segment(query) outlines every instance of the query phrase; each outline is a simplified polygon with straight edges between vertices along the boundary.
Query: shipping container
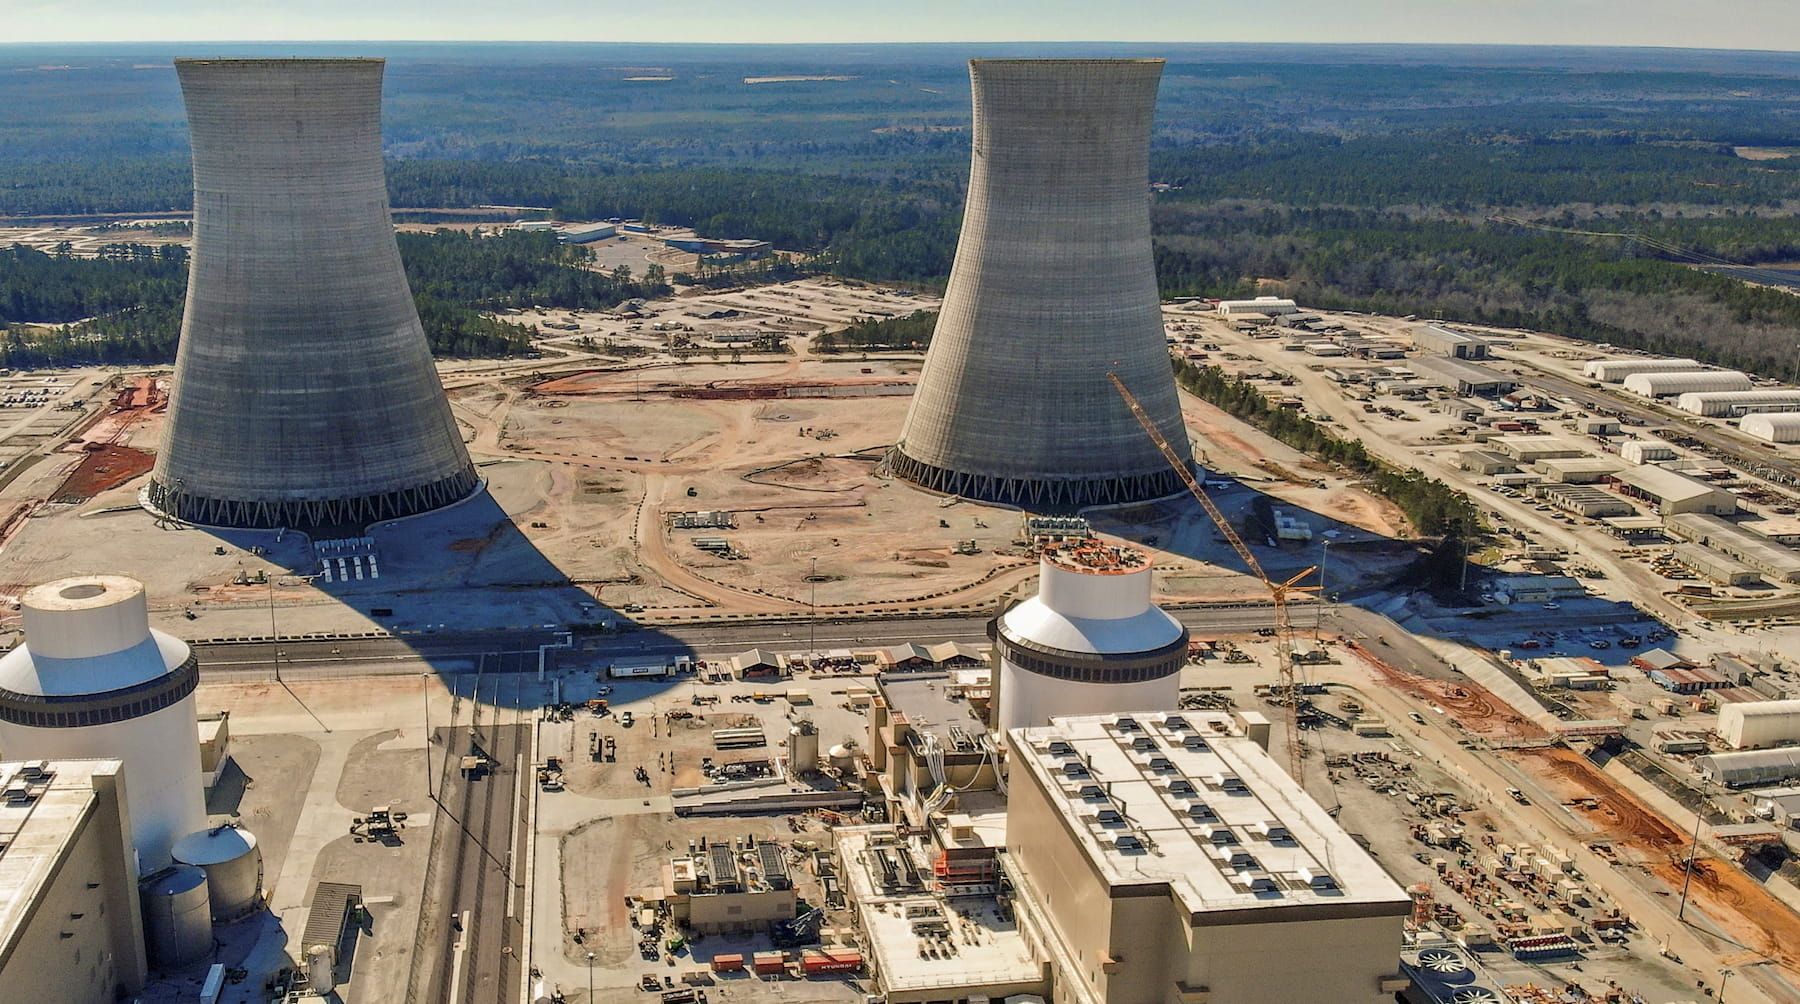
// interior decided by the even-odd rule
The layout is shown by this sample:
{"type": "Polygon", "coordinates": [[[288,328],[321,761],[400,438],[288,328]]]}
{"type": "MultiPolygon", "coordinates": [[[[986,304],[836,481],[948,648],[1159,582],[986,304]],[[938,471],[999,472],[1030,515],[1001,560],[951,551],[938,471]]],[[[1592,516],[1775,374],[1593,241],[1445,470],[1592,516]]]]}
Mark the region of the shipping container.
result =
{"type": "Polygon", "coordinates": [[[863,966],[863,957],[860,952],[845,948],[826,948],[817,950],[807,950],[802,955],[802,970],[808,975],[860,971],[863,966]]]}
{"type": "Polygon", "coordinates": [[[744,969],[745,961],[742,954],[723,954],[714,956],[711,962],[711,967],[714,972],[739,972],[744,969]]]}

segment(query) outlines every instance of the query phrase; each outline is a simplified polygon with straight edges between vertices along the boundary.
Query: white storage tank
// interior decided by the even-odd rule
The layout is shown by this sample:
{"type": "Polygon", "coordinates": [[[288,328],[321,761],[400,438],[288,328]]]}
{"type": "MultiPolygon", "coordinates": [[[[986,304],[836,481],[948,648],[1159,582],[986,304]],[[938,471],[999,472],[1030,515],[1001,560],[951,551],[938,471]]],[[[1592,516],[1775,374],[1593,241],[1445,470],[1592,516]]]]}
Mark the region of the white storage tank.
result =
{"type": "Polygon", "coordinates": [[[1186,664],[1188,632],[1182,624],[1152,604],[1151,561],[1146,551],[1087,538],[1044,551],[1040,561],[1039,594],[1009,609],[990,626],[1000,656],[998,714],[1001,731],[1046,725],[1051,717],[1142,711],[1176,711],[1179,704],[1180,670],[1186,664]]]}
{"type": "Polygon", "coordinates": [[[1626,391],[1646,397],[1655,398],[1672,397],[1694,392],[1747,391],[1753,386],[1748,375],[1740,371],[1724,370],[1702,370],[1689,372],[1671,372],[1639,373],[1625,378],[1623,386],[1626,391]]]}
{"type": "Polygon", "coordinates": [[[1705,369],[1704,365],[1692,359],[1668,359],[1641,357],[1620,358],[1592,360],[1584,364],[1584,374],[1588,378],[1610,383],[1618,383],[1630,376],[1641,373],[1694,371],[1705,369]]]}
{"type": "Polygon", "coordinates": [[[177,841],[173,849],[173,857],[177,862],[201,868],[207,875],[212,917],[215,923],[230,923],[257,912],[261,905],[262,860],[255,836],[249,831],[230,824],[190,833],[177,841]]]}
{"type": "Polygon", "coordinates": [[[175,840],[206,825],[194,692],[199,666],[186,643],[149,627],[145,587],[133,579],[116,576],[88,576],[60,580],[28,589],[21,600],[24,643],[0,659],[0,757],[15,760],[116,758],[124,763],[127,802],[141,875],[168,865],[175,840]]]}
{"type": "Polygon", "coordinates": [[[164,971],[184,969],[210,957],[213,945],[210,903],[205,871],[189,865],[175,865],[160,870],[143,880],[140,890],[146,945],[152,967],[164,971]]]}
{"type": "Polygon", "coordinates": [[[836,744],[829,749],[828,756],[831,765],[841,771],[848,771],[853,769],[855,756],[853,751],[848,747],[842,744],[836,744]]]}
{"type": "Polygon", "coordinates": [[[1781,444],[1800,443],[1800,411],[1752,415],[1745,417],[1738,427],[1743,434],[1768,442],[1781,444]]]}
{"type": "Polygon", "coordinates": [[[1755,413],[1792,411],[1800,408],[1800,390],[1789,389],[1699,392],[1683,393],[1677,400],[1676,407],[1682,411],[1706,417],[1735,417],[1755,413]]]}

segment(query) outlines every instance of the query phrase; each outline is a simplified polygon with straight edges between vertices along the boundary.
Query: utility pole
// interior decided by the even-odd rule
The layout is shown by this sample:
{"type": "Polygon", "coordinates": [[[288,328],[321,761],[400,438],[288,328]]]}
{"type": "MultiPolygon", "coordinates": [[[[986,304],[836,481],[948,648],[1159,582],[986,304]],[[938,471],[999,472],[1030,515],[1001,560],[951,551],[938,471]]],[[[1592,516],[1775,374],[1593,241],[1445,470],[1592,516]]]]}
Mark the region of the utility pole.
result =
{"type": "Polygon", "coordinates": [[[1736,973],[1730,969],[1721,969],[1721,978],[1717,995],[1717,1000],[1719,1004],[1723,1004],[1724,1000],[1724,990],[1729,978],[1736,973]]]}
{"type": "Polygon", "coordinates": [[[816,658],[816,642],[817,608],[816,600],[817,586],[817,560],[815,556],[811,561],[809,576],[809,583],[811,587],[809,626],[809,648],[808,657],[809,669],[816,658]]]}
{"type": "Polygon", "coordinates": [[[272,644],[272,658],[275,682],[282,682],[280,670],[280,642],[277,624],[275,597],[275,576],[271,575],[267,577],[272,644]]]}
{"type": "Polygon", "coordinates": [[[1702,796],[1702,805],[1695,810],[1696,817],[1690,847],[1690,852],[1685,871],[1677,917],[1678,922],[1684,922],[1684,914],[1698,851],[1698,841],[1706,795],[1703,783],[1701,792],[1702,796]]]}
{"type": "Polygon", "coordinates": [[[436,799],[436,792],[431,780],[431,762],[433,757],[431,747],[432,735],[429,720],[429,687],[430,673],[421,673],[424,714],[424,727],[426,744],[425,751],[425,769],[427,785],[427,794],[435,803],[436,799]]]}
{"type": "Polygon", "coordinates": [[[1318,602],[1315,606],[1315,617],[1314,640],[1315,644],[1319,643],[1321,624],[1325,604],[1329,602],[1329,595],[1327,589],[1327,567],[1331,540],[1327,537],[1322,544],[1322,556],[1319,568],[1320,582],[1318,602]]]}

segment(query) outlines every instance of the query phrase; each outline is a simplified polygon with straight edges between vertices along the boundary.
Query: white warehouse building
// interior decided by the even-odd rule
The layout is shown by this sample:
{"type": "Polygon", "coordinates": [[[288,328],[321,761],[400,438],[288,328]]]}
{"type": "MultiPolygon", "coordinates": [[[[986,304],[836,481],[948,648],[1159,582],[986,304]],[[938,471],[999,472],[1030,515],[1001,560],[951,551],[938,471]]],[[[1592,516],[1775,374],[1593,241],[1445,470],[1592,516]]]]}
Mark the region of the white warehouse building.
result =
{"type": "Polygon", "coordinates": [[[1225,317],[1252,315],[1263,315],[1272,317],[1297,313],[1299,309],[1295,300],[1270,296],[1261,296],[1248,300],[1221,300],[1217,306],[1218,314],[1225,317]]]}
{"type": "Polygon", "coordinates": [[[1038,595],[1012,607],[988,625],[1000,659],[993,698],[1002,730],[1045,725],[1052,716],[1122,711],[1175,710],[1179,707],[1181,669],[1187,660],[1187,627],[1153,604],[1150,555],[1136,548],[1083,539],[1042,552],[1038,595]]]}
{"type": "Polygon", "coordinates": [[[1779,444],[1800,443],[1800,411],[1748,415],[1741,421],[1739,428],[1744,434],[1767,442],[1779,444]]]}
{"type": "Polygon", "coordinates": [[[1628,392],[1649,398],[1677,397],[1681,395],[1696,392],[1743,391],[1750,390],[1753,384],[1748,375],[1740,371],[1724,370],[1703,370],[1688,372],[1664,372],[1635,374],[1624,379],[1623,388],[1628,392]]]}
{"type": "Polygon", "coordinates": [[[1622,444],[1619,455],[1630,464],[1641,465],[1676,459],[1677,453],[1671,444],[1658,440],[1633,440],[1622,444]]]}
{"type": "Polygon", "coordinates": [[[1591,360],[1584,365],[1584,375],[1589,378],[1609,383],[1618,383],[1630,376],[1641,373],[1698,371],[1706,368],[1703,364],[1691,359],[1673,359],[1634,357],[1591,360]]]}
{"type": "Polygon", "coordinates": [[[1800,389],[1694,392],[1684,393],[1678,397],[1676,405],[1680,410],[1705,417],[1738,417],[1752,414],[1791,412],[1800,408],[1800,389]]]}
{"type": "Polygon", "coordinates": [[[1762,702],[1737,702],[1725,704],[1720,710],[1717,731],[1721,738],[1734,749],[1761,749],[1800,741],[1800,699],[1762,702]]]}

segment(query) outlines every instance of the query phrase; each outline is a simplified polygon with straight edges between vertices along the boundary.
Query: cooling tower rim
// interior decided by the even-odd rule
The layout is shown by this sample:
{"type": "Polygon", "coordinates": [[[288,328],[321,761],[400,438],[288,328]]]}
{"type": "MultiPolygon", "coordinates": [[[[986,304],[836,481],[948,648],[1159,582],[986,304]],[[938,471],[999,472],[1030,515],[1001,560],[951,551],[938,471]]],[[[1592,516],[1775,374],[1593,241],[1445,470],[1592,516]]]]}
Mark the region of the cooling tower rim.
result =
{"type": "Polygon", "coordinates": [[[124,602],[145,592],[145,587],[141,582],[128,576],[98,574],[66,577],[30,587],[21,598],[21,605],[48,611],[76,611],[100,609],[124,602]]]}
{"type": "Polygon", "coordinates": [[[1091,65],[1166,65],[1167,61],[1164,57],[1121,57],[1117,58],[1095,57],[1076,57],[1068,58],[1046,57],[1007,57],[987,58],[977,57],[969,60],[970,65],[1068,65],[1072,66],[1091,65]]]}
{"type": "Polygon", "coordinates": [[[363,65],[373,64],[378,65],[385,64],[385,57],[348,56],[338,57],[176,57],[173,61],[176,66],[226,66],[230,67],[336,65],[354,64],[363,65]]]}

